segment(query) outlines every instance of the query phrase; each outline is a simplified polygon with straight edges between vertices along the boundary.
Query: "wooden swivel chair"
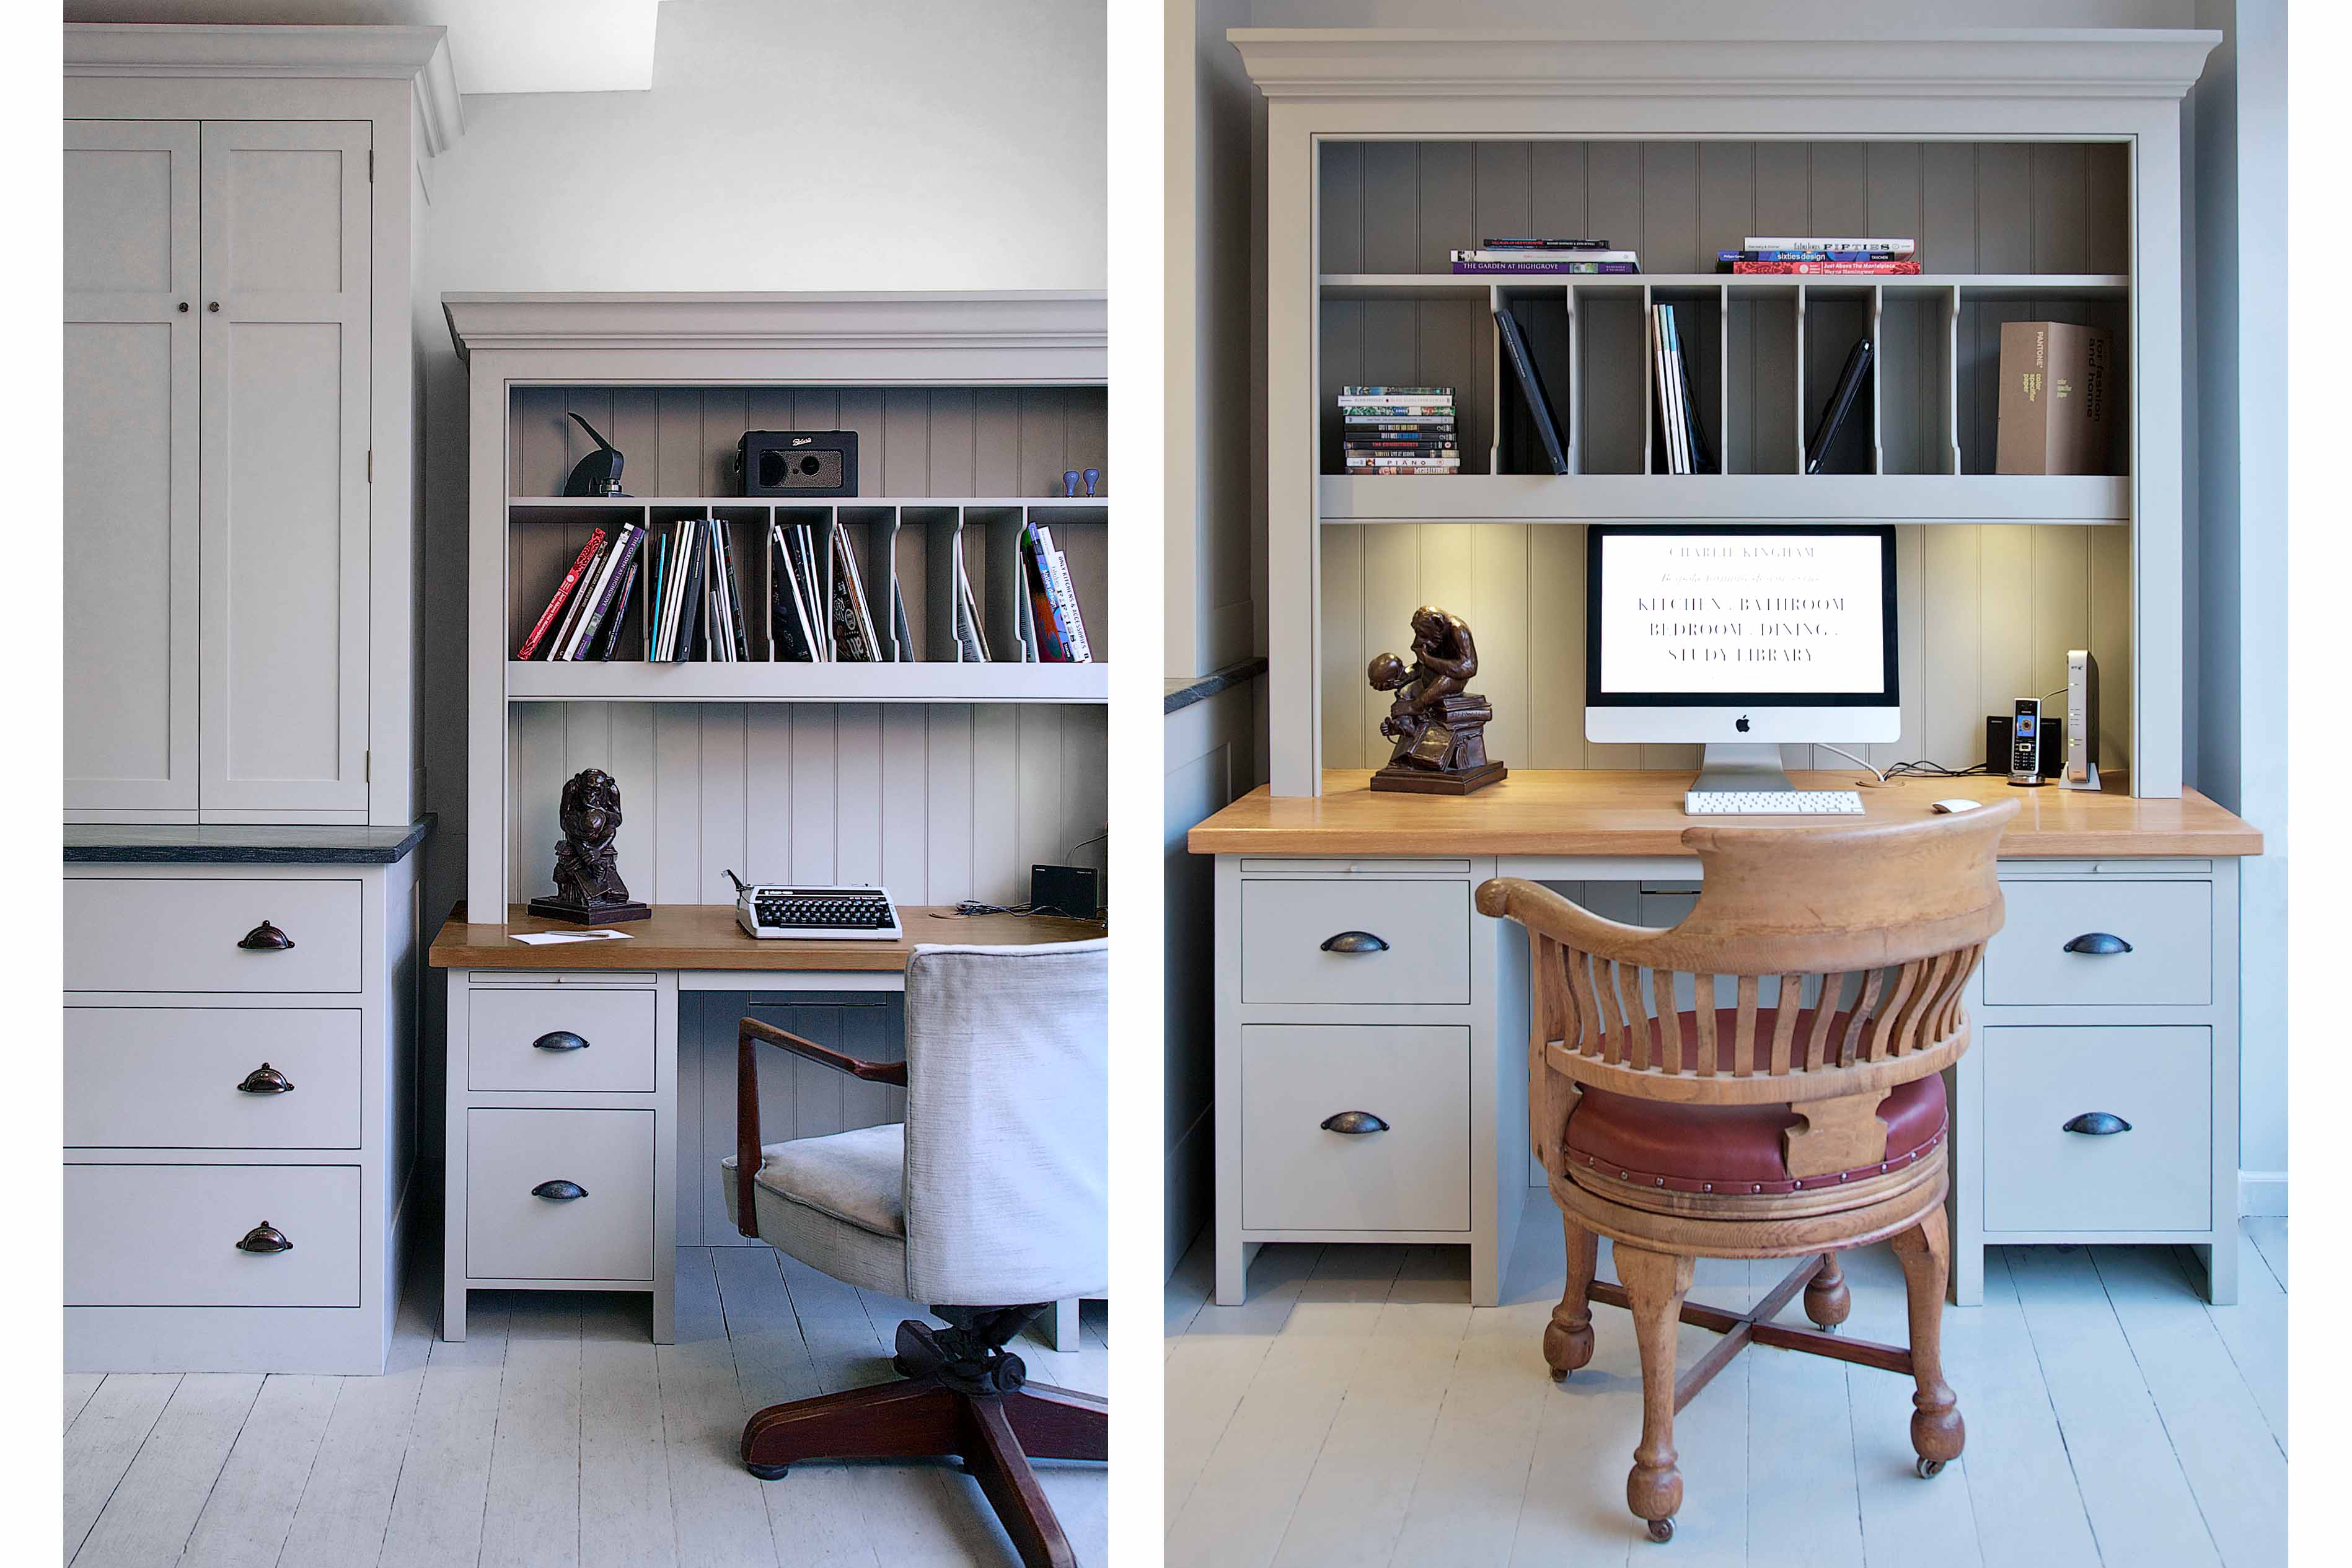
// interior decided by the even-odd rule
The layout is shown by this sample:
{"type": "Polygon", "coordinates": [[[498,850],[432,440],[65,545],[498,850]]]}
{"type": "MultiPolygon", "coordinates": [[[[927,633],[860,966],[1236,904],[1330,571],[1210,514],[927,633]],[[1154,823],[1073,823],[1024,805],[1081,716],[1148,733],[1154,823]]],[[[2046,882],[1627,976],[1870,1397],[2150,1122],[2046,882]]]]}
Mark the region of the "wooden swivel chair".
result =
{"type": "Polygon", "coordinates": [[[1105,1293],[1108,1277],[1108,942],[1103,941],[1000,948],[919,946],[906,971],[906,1062],[863,1062],[750,1017],[739,1025],[738,1153],[721,1163],[729,1214],[739,1228],[851,1285],[929,1303],[946,1328],[910,1319],[898,1326],[894,1363],[903,1379],[767,1407],[749,1418],[740,1451],[751,1474],[773,1481],[800,1460],[959,1456],[972,1473],[1029,1568],[1066,1568],[1076,1560],[1030,1466],[1030,1458],[1108,1459],[1108,1405],[1094,1396],[1034,1384],[1005,1343],[1051,1301],[1105,1293]],[[765,1042],[861,1079],[907,1087],[906,1122],[761,1146],[754,1047],[765,1042]]]}
{"type": "Polygon", "coordinates": [[[1654,1541],[1668,1541],[1684,1492],[1673,1440],[1674,1415],[1749,1342],[1801,1351],[1913,1375],[1911,1436],[1923,1479],[1961,1454],[1965,1427],[1939,1364],[1939,1325],[1948,1274],[1946,1103],[1942,1075],[1970,1042],[1961,993],[2003,917],[1995,846],[2018,805],[2009,800],[1979,810],[1900,825],[1696,826],[1681,836],[1703,865],[1703,889],[1689,917],[1670,930],[1629,926],[1599,917],[1531,881],[1497,878],[1477,889],[1479,910],[1525,925],[1531,945],[1530,1117],[1534,1143],[1566,1224],[1568,1284],[1543,1337],[1544,1355],[1559,1379],[1590,1361],[1591,1300],[1631,1309],[1643,1372],[1643,1421],[1626,1497],[1654,1541]],[[1906,1279],[1908,1348],[1837,1338],[1851,1300],[1834,1254],[1890,1237],[1906,1279]],[[1696,1258],[1801,1258],[1801,1266],[1744,1315],[1685,1302],[1696,1258]],[[1676,1383],[1676,1320],[1725,1336],[1676,1383]],[[1593,1279],[1600,1235],[1612,1237],[1619,1285],[1593,1279]],[[1771,1321],[1801,1289],[1812,1330],[1771,1321]]]}

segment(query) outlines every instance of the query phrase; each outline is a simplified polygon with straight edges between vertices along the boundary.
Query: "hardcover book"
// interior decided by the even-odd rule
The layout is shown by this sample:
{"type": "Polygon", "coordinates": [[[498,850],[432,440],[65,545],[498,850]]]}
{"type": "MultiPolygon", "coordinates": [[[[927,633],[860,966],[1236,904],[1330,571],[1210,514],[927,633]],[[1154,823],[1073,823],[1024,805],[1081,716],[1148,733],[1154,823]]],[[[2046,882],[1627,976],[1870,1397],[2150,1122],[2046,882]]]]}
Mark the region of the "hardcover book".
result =
{"type": "Polygon", "coordinates": [[[1996,471],[2001,474],[2052,475],[2095,475],[2108,472],[2114,425],[2113,337],[2105,329],[2055,321],[2011,321],[2001,325],[1996,471]]]}

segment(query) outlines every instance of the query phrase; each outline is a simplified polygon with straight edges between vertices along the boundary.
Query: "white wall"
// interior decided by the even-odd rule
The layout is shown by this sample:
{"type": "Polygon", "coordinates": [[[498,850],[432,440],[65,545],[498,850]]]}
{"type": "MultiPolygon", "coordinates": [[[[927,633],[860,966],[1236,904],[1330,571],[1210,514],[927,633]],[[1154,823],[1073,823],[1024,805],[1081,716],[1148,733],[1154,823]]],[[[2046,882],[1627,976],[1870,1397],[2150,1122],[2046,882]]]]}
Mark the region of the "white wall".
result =
{"type": "MultiPolygon", "coordinates": [[[[436,925],[463,892],[465,842],[466,381],[440,311],[443,291],[1103,289],[1107,284],[1104,0],[668,0],[662,7],[650,92],[468,97],[465,136],[426,169],[415,328],[426,406],[424,721],[427,804],[441,818],[425,857],[425,910],[436,925]]],[[[862,732],[873,710],[842,710],[862,732]]],[[[427,1148],[438,1148],[438,1119],[427,1118],[427,1148]]]]}

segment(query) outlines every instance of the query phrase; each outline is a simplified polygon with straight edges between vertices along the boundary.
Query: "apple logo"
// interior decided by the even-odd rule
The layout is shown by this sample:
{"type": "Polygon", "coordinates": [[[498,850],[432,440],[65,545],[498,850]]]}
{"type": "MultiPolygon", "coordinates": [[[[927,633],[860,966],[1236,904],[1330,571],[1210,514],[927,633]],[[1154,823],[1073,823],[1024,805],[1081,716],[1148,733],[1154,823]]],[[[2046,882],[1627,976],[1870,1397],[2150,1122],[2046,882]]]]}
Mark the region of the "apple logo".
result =
{"type": "Polygon", "coordinates": [[[1742,733],[1749,732],[1751,727],[1749,718],[1744,715],[1736,720],[1736,730],[1742,733]]]}

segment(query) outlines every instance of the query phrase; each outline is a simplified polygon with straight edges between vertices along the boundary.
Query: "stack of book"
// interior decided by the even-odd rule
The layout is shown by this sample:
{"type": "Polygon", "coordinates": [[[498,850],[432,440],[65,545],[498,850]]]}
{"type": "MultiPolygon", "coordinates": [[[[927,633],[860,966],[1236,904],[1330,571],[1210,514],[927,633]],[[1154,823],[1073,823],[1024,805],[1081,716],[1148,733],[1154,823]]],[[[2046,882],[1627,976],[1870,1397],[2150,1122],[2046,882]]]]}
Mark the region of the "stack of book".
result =
{"type": "Polygon", "coordinates": [[[1415,475],[1454,474],[1460,472],[1454,388],[1435,386],[1344,386],[1338,400],[1343,421],[1342,442],[1346,470],[1349,475],[1415,475]]]}
{"type": "Polygon", "coordinates": [[[1913,237],[1749,237],[1744,241],[1744,249],[1718,251],[1718,268],[1738,274],[1804,274],[1834,276],[1914,275],[1920,271],[1913,237]]]}
{"type": "Polygon", "coordinates": [[[1041,524],[1025,523],[1018,542],[1024,583],[1030,600],[1040,663],[1092,663],[1091,650],[1064,553],[1054,545],[1048,528],[1041,524]]]}
{"type": "Polygon", "coordinates": [[[1653,305],[1654,374],[1658,412],[1658,432],[1667,464],[1666,472],[1673,474],[1698,474],[1717,471],[1692,394],[1685,351],[1674,304],[1653,305]]]}
{"type": "Polygon", "coordinates": [[[655,662],[740,662],[750,658],[735,552],[730,524],[721,520],[705,517],[677,520],[667,525],[654,543],[646,658],[655,662]]]}
{"type": "MultiPolygon", "coordinates": [[[[828,526],[775,521],[770,524],[766,544],[770,568],[770,660],[777,662],[885,662],[854,544],[837,516],[828,526]]],[[[894,647],[900,662],[911,658],[911,645],[893,580],[894,647]]]]}
{"type": "Polygon", "coordinates": [[[546,603],[532,629],[515,655],[517,660],[569,661],[610,661],[614,656],[646,536],[644,528],[623,522],[617,536],[609,536],[602,526],[594,530],[546,603]]]}
{"type": "Polygon", "coordinates": [[[1450,251],[1453,274],[1630,274],[1639,272],[1639,257],[1636,251],[1613,248],[1607,239],[1507,237],[1486,237],[1479,248],[1450,251]]]}

